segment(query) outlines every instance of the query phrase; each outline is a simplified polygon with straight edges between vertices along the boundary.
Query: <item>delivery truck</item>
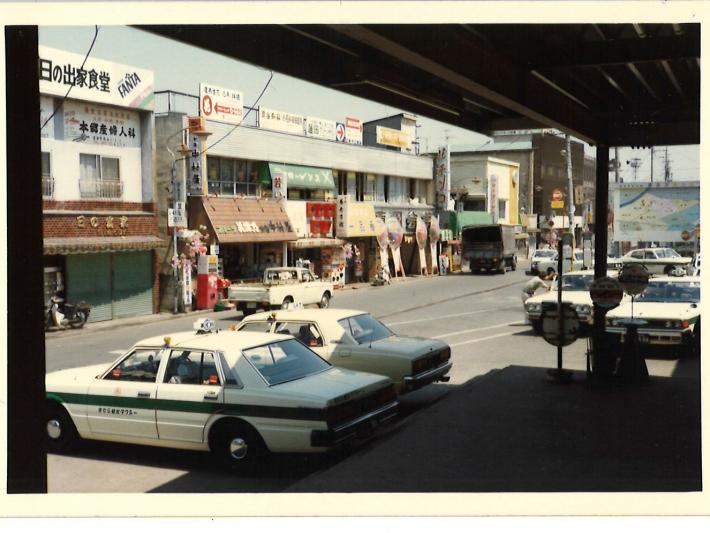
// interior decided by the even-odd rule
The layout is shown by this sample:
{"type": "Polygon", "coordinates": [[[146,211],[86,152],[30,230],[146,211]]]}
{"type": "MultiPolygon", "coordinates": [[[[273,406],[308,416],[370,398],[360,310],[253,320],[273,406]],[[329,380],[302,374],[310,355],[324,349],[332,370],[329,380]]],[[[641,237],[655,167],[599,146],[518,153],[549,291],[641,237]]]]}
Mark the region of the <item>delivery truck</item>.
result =
{"type": "Polygon", "coordinates": [[[462,257],[464,261],[468,261],[471,273],[476,273],[482,271],[505,273],[508,266],[512,271],[517,269],[517,261],[515,241],[515,226],[504,224],[489,224],[487,225],[470,225],[462,228],[462,257]]]}

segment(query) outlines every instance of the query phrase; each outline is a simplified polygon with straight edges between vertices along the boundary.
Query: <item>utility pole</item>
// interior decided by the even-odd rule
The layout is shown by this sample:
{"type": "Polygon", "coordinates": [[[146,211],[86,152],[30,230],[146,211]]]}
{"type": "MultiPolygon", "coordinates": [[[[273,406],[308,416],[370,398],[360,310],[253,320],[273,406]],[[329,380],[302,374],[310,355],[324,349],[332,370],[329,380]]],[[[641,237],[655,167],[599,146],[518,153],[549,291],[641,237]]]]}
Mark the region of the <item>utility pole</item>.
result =
{"type": "Polygon", "coordinates": [[[653,170],[654,164],[654,148],[652,145],[651,150],[651,164],[650,181],[653,182],[654,174],[653,170]]]}
{"type": "Polygon", "coordinates": [[[668,157],[668,148],[666,145],[665,152],[665,160],[664,177],[664,181],[669,182],[672,180],[672,175],[670,169],[670,161],[668,157]]]}
{"type": "Polygon", "coordinates": [[[568,184],[568,207],[569,229],[574,237],[575,232],[574,213],[575,215],[574,194],[574,187],[572,171],[571,144],[571,138],[569,134],[565,134],[565,138],[566,148],[565,146],[568,184]]]}
{"type": "Polygon", "coordinates": [[[619,158],[618,147],[614,146],[614,165],[615,183],[619,183],[620,179],[619,172],[620,165],[619,158]]]}
{"type": "Polygon", "coordinates": [[[638,169],[641,165],[641,159],[639,158],[632,158],[628,164],[633,168],[634,174],[634,181],[637,181],[637,177],[638,169]]]}

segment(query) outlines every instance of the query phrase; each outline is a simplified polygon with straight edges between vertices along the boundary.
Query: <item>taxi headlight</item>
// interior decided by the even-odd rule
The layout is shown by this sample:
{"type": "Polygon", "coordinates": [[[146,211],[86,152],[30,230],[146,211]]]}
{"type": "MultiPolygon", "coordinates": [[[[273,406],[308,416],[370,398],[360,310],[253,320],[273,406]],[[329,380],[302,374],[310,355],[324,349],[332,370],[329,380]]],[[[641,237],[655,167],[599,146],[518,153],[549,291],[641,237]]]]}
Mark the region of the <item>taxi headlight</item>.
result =
{"type": "Polygon", "coordinates": [[[591,312],[591,306],[590,306],[586,304],[580,304],[574,306],[575,311],[579,314],[584,314],[582,315],[590,314],[591,312]]]}
{"type": "Polygon", "coordinates": [[[539,312],[541,309],[541,303],[528,303],[530,304],[526,304],[526,309],[527,307],[528,312],[539,312]]]}

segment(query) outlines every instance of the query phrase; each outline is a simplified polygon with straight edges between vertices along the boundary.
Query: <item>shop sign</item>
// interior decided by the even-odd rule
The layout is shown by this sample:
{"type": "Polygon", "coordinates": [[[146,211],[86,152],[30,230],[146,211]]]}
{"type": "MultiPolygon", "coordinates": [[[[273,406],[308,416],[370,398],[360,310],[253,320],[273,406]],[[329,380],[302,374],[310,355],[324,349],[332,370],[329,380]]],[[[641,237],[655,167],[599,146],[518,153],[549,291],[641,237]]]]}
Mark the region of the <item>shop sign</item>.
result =
{"type": "Polygon", "coordinates": [[[450,172],[450,154],[448,145],[439,149],[435,161],[435,180],[436,194],[435,201],[437,210],[441,211],[445,211],[449,210],[449,200],[451,195],[450,172]]]}
{"type": "Polygon", "coordinates": [[[267,224],[258,225],[256,222],[250,222],[238,221],[231,225],[219,225],[214,228],[217,234],[242,233],[256,233],[260,232],[267,233],[281,232],[284,233],[293,231],[289,222],[271,222],[267,224]]]}
{"type": "Polygon", "coordinates": [[[335,137],[336,142],[340,142],[342,143],[346,142],[346,133],[345,124],[343,123],[338,122],[337,124],[336,122],[336,139],[335,137]]]}
{"type": "Polygon", "coordinates": [[[412,139],[408,133],[390,128],[380,126],[376,126],[376,140],[377,144],[397,147],[403,150],[407,150],[411,149],[412,139]]]}
{"type": "Polygon", "coordinates": [[[294,165],[285,165],[269,163],[270,171],[274,185],[274,189],[281,189],[285,186],[290,187],[314,189],[333,189],[335,185],[333,177],[332,170],[320,168],[294,165]]]}
{"type": "Polygon", "coordinates": [[[336,122],[331,120],[324,119],[313,117],[306,117],[304,123],[304,134],[309,137],[317,138],[332,141],[337,140],[336,133],[336,122]]]}
{"type": "Polygon", "coordinates": [[[71,88],[70,98],[118,106],[142,109],[154,109],[154,75],[151,71],[98,59],[90,55],[88,57],[43,46],[38,46],[38,66],[40,93],[63,97],[71,88]]]}
{"type": "Polygon", "coordinates": [[[422,218],[416,215],[416,225],[415,234],[417,243],[419,248],[423,250],[426,245],[428,234],[427,228],[426,224],[422,218]]]}
{"type": "Polygon", "coordinates": [[[362,122],[360,119],[352,117],[345,117],[345,140],[348,144],[363,145],[363,127],[362,122]]]}
{"type": "Polygon", "coordinates": [[[206,119],[231,124],[240,124],[243,119],[243,97],[241,92],[204,83],[200,83],[200,115],[206,119]]]}
{"type": "Polygon", "coordinates": [[[368,203],[354,202],[348,201],[348,196],[338,198],[337,229],[337,236],[342,237],[364,237],[377,235],[376,218],[374,207],[368,203]]]}
{"type": "Polygon", "coordinates": [[[395,217],[391,216],[386,219],[385,223],[387,230],[388,238],[388,242],[390,246],[393,250],[398,250],[402,242],[404,236],[404,232],[400,221],[395,217]]]}
{"type": "Polygon", "coordinates": [[[498,178],[496,174],[492,174],[489,179],[489,204],[493,222],[497,224],[498,218],[498,207],[497,184],[498,178]]]}
{"type": "Polygon", "coordinates": [[[138,112],[113,107],[68,100],[63,103],[64,111],[64,140],[126,148],[140,148],[141,144],[140,127],[140,120],[138,112]]]}
{"type": "Polygon", "coordinates": [[[304,135],[304,124],[305,118],[301,115],[291,113],[272,109],[264,107],[260,107],[259,112],[259,128],[299,135],[304,135]]]}
{"type": "Polygon", "coordinates": [[[88,229],[92,233],[99,236],[125,236],[128,228],[128,217],[124,215],[120,217],[109,216],[103,217],[83,215],[76,216],[76,227],[80,229],[88,229]]]}

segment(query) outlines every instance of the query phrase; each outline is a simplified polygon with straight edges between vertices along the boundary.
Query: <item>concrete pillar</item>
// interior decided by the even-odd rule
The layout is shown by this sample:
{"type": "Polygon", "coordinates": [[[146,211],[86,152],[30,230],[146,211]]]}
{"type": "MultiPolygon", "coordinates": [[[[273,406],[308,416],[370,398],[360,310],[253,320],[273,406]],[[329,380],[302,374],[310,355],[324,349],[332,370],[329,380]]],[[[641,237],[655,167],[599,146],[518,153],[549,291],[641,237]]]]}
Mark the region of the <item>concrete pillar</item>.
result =
{"type": "MultiPolygon", "coordinates": [[[[595,240],[594,261],[595,279],[606,276],[607,268],[608,224],[609,158],[609,147],[604,144],[598,144],[596,148],[596,177],[595,200],[594,235],[595,240]]],[[[594,304],[593,350],[592,361],[592,375],[595,381],[603,381],[609,378],[613,372],[614,358],[609,352],[609,348],[605,342],[605,319],[606,311],[594,304]]]]}

